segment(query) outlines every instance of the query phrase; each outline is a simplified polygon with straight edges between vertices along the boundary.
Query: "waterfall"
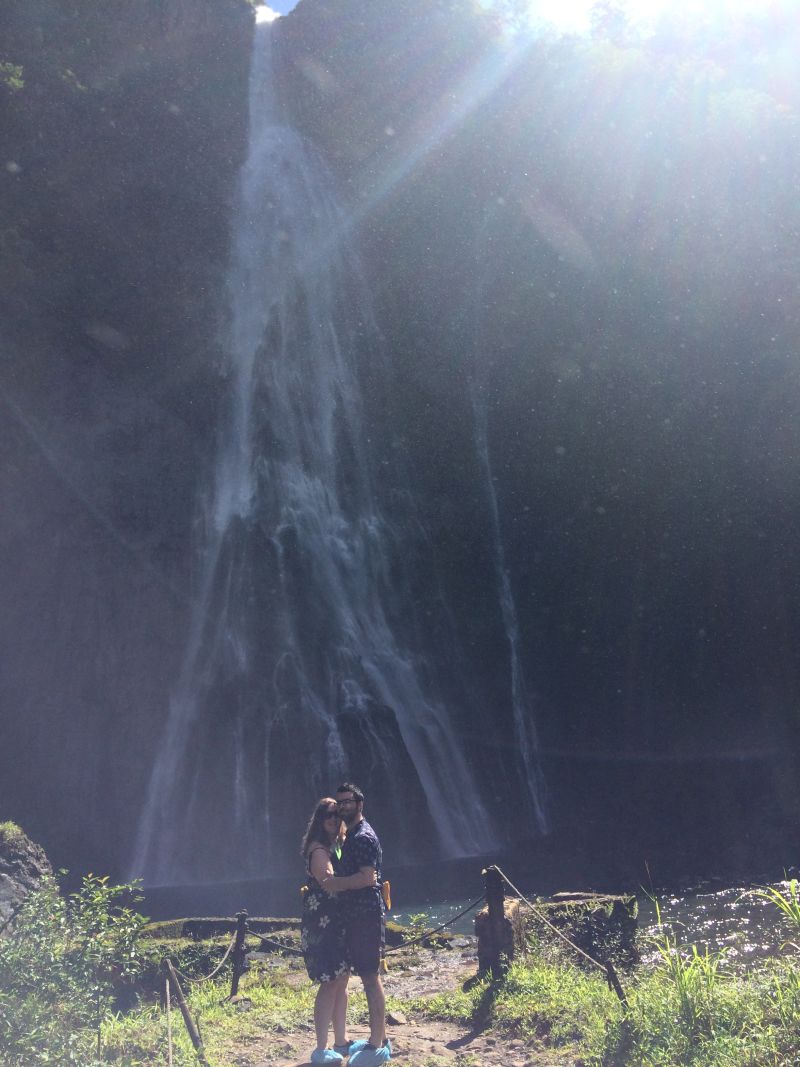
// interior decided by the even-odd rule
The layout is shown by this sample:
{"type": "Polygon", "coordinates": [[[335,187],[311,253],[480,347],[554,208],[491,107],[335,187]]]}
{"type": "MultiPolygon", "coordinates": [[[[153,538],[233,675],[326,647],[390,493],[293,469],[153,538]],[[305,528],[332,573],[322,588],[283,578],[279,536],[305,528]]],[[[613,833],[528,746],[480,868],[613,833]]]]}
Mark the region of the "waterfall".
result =
{"type": "Polygon", "coordinates": [[[487,506],[492,556],[497,594],[508,655],[510,701],[518,770],[527,818],[533,821],[540,834],[549,833],[549,820],[546,800],[547,790],[539,759],[539,749],[533,701],[526,679],[521,654],[521,638],[511,578],[503,542],[500,509],[491,458],[487,408],[487,398],[490,393],[489,367],[491,346],[484,334],[484,312],[491,302],[487,293],[490,265],[494,260],[488,241],[489,215],[478,229],[474,258],[475,266],[475,288],[472,301],[473,363],[470,386],[478,467],[487,506]]]}
{"type": "Polygon", "coordinates": [[[520,653],[520,634],[510,575],[506,561],[500,522],[500,514],[490,456],[485,398],[479,396],[473,378],[472,391],[476,448],[487,501],[498,599],[508,648],[512,715],[520,775],[528,811],[540,833],[547,833],[549,828],[545,800],[546,790],[538,756],[538,743],[532,698],[527,686],[520,653]]]}
{"type": "MultiPolygon", "coordinates": [[[[229,875],[258,875],[280,867],[295,839],[281,834],[300,805],[303,815],[346,774],[374,782],[408,820],[420,813],[444,857],[478,853],[496,846],[495,828],[478,795],[471,768],[418,642],[403,633],[396,607],[401,534],[383,514],[373,470],[361,385],[364,368],[384,359],[350,228],[334,194],[333,178],[312,146],[282,122],[272,85],[271,26],[256,25],[250,80],[249,149],[240,177],[233,220],[226,335],[229,398],[214,474],[203,500],[197,588],[180,676],[176,681],[141,820],[131,873],[153,884],[229,875]]],[[[412,498],[411,486],[397,486],[399,497],[412,498]]]]}

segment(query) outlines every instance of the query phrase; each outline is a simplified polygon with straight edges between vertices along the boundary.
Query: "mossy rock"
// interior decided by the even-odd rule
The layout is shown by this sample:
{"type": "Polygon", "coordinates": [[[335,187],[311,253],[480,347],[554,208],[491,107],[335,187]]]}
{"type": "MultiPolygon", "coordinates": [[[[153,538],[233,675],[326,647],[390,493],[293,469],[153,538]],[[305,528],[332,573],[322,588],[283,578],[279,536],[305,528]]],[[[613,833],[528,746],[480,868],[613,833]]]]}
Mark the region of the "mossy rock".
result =
{"type": "MultiPolygon", "coordinates": [[[[237,925],[237,919],[228,917],[193,917],[153,922],[144,927],[143,936],[150,938],[186,938],[197,941],[226,935],[231,936],[237,925]]],[[[279,918],[247,917],[247,929],[252,934],[266,934],[270,935],[285,934],[299,936],[301,922],[300,918],[279,918]]]]}
{"type": "MultiPolygon", "coordinates": [[[[163,983],[161,968],[163,958],[169,958],[178,971],[192,979],[198,979],[212,972],[225,955],[237,925],[235,917],[189,917],[148,923],[143,929],[140,945],[145,961],[145,966],[136,984],[137,993],[152,998],[160,993],[163,983]]],[[[257,958],[268,955],[296,957],[300,946],[301,919],[294,918],[248,917],[246,947],[257,958]]],[[[387,947],[398,948],[420,936],[422,931],[387,920],[386,929],[387,947]]],[[[427,947],[448,948],[454,936],[442,930],[425,941],[427,947]]],[[[231,964],[229,960],[221,973],[229,973],[231,964]]]]}
{"type": "Polygon", "coordinates": [[[53,875],[52,867],[43,849],[29,838],[17,824],[8,821],[0,823],[0,927],[14,913],[29,892],[53,875]]]}
{"type": "MultiPolygon", "coordinates": [[[[232,935],[236,927],[236,919],[227,917],[199,917],[150,922],[144,929],[143,936],[152,940],[165,939],[187,939],[195,942],[232,935]]],[[[279,918],[249,917],[247,921],[248,934],[253,937],[263,934],[273,943],[278,942],[290,947],[299,941],[301,922],[300,918],[279,918]]],[[[420,935],[421,931],[387,920],[386,925],[386,944],[391,947],[398,947],[420,935]]],[[[453,936],[444,930],[431,936],[425,944],[447,947],[453,936]]]]}
{"type": "MultiPolygon", "coordinates": [[[[553,926],[585,953],[602,964],[609,963],[628,968],[635,965],[639,960],[636,944],[638,904],[635,896],[585,893],[558,893],[548,900],[535,903],[540,917],[530,912],[525,914],[525,928],[533,945],[562,947],[566,953],[570,950],[553,930],[553,926]]],[[[576,962],[589,964],[575,952],[576,962]]]]}
{"type": "MultiPolygon", "coordinates": [[[[159,993],[163,984],[161,969],[163,959],[169,958],[180,973],[194,980],[210,974],[219,964],[229,947],[237,926],[237,919],[226,917],[193,917],[151,922],[143,928],[140,945],[145,961],[145,966],[137,985],[139,993],[149,996],[159,993]]],[[[247,921],[247,934],[245,943],[248,954],[253,953],[295,956],[299,953],[301,920],[293,918],[271,918],[249,917],[247,921]]],[[[221,973],[230,973],[231,963],[230,958],[221,973]]]]}
{"type": "MultiPolygon", "coordinates": [[[[409,942],[418,938],[427,931],[404,925],[387,920],[386,925],[386,944],[390,947],[400,947],[409,942]]],[[[454,936],[446,931],[440,931],[431,935],[421,944],[426,947],[449,948],[454,936]]]]}

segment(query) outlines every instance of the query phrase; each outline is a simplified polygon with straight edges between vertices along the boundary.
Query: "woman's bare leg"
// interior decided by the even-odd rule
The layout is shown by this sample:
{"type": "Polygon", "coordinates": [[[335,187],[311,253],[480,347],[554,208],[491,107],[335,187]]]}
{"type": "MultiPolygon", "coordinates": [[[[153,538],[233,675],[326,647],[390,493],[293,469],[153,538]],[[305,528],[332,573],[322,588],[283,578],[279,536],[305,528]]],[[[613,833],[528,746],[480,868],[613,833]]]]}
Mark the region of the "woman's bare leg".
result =
{"type": "Polygon", "coordinates": [[[346,1043],[348,992],[347,988],[350,974],[346,974],[335,980],[336,990],[332,1018],[335,1044],[342,1045],[346,1043]]]}
{"type": "Polygon", "coordinates": [[[327,1048],[328,1035],[333,1013],[337,989],[337,981],[321,982],[316,995],[314,1007],[314,1021],[316,1036],[317,1048],[322,1049],[327,1048]]]}

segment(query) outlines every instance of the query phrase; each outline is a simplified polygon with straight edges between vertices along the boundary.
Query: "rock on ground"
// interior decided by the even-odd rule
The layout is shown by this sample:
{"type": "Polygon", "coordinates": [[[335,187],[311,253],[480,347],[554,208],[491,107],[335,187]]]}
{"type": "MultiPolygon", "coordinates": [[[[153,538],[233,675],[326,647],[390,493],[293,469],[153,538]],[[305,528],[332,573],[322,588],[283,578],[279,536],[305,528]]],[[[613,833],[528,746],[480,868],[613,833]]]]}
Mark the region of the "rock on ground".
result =
{"type": "Polygon", "coordinates": [[[0,823],[0,926],[2,926],[32,889],[39,885],[43,878],[53,875],[52,868],[43,849],[35,843],[13,822],[0,823]]]}

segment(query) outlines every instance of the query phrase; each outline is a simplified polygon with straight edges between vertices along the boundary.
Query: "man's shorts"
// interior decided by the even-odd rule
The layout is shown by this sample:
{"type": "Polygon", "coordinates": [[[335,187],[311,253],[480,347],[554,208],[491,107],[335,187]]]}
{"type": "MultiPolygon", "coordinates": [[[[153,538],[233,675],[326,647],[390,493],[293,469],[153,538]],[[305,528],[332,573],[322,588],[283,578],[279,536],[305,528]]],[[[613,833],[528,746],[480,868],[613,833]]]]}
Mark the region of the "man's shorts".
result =
{"type": "Polygon", "coordinates": [[[353,971],[360,976],[378,974],[385,944],[385,917],[382,909],[370,908],[355,911],[345,917],[346,948],[350,965],[353,971]]]}

